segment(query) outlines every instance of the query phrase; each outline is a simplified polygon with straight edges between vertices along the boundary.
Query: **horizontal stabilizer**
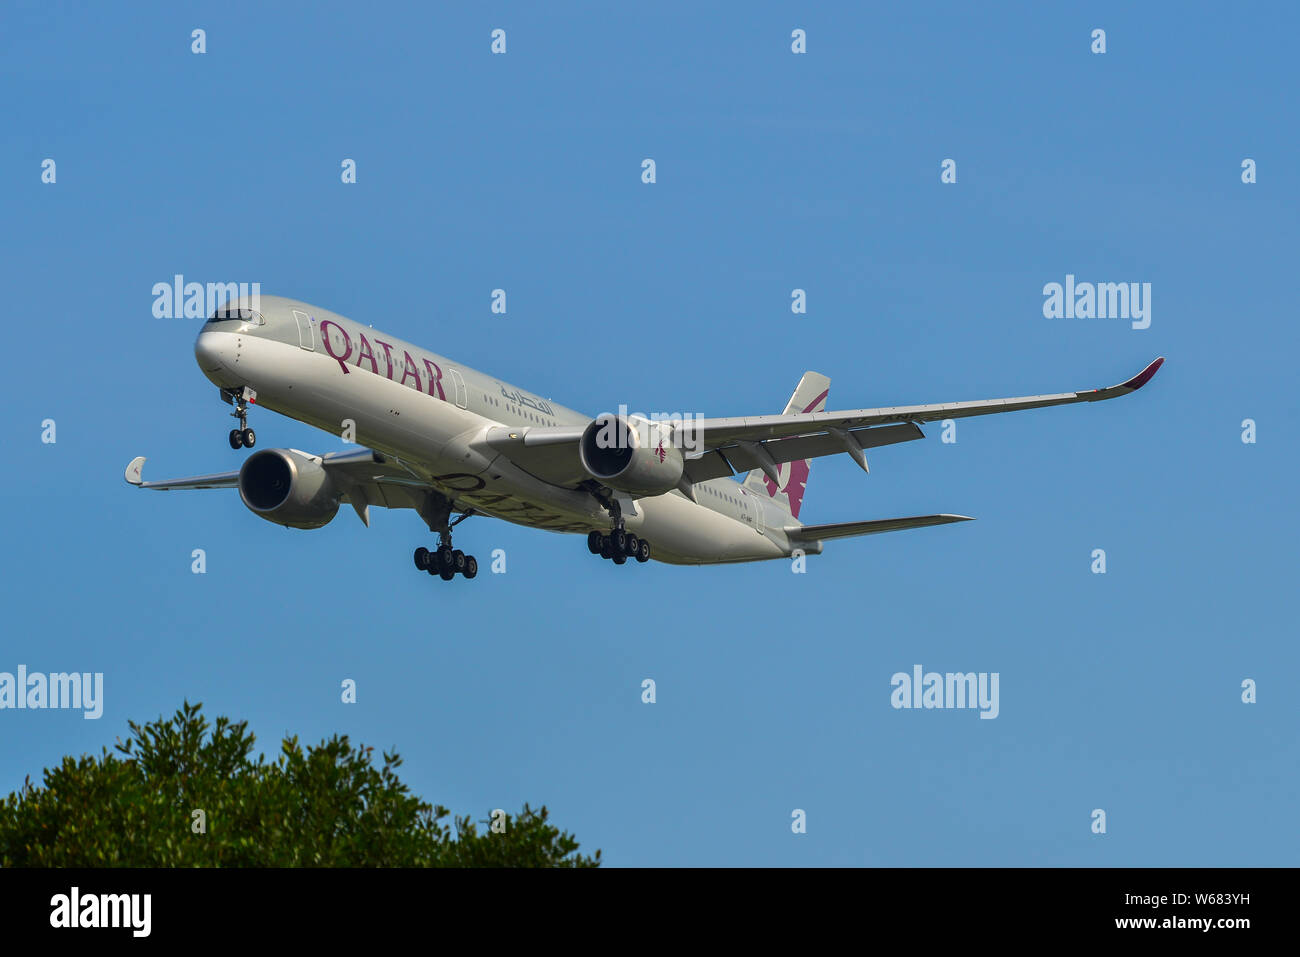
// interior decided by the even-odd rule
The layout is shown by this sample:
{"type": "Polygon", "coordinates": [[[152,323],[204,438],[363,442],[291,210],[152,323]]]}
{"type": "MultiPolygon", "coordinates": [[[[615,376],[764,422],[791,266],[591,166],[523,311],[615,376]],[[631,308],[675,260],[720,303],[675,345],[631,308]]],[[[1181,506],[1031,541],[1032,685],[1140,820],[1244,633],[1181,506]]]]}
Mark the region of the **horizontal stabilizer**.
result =
{"type": "Polygon", "coordinates": [[[974,520],[972,517],[953,514],[937,514],[899,518],[816,525],[786,526],[784,531],[792,542],[808,542],[850,537],[974,520]]]}

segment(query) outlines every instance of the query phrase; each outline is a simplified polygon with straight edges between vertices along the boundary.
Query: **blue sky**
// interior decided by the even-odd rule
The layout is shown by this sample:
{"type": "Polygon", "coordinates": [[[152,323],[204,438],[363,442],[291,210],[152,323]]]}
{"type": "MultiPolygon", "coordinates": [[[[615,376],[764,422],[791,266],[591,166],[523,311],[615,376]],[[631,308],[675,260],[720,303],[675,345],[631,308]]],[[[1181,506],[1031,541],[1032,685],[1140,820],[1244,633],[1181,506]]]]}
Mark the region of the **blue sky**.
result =
{"type": "MultiPolygon", "coordinates": [[[[1,670],[105,672],[105,715],[0,710],[0,790],[189,700],[248,721],[268,749],[287,731],[312,741],[335,732],[402,753],[413,790],[463,813],[541,804],[611,865],[1295,865],[1300,757],[1295,696],[1295,448],[1296,12],[1283,4],[1135,9],[1126,4],[712,5],[142,4],[110,8],[18,3],[0,34],[8,369],[1,670]],[[705,569],[601,563],[580,540],[475,518],[458,528],[457,544],[481,557],[504,548],[508,572],[448,585],[415,572],[409,552],[431,538],[411,512],[378,513],[368,531],[347,511],[319,532],[286,531],[252,516],[232,492],[137,494],[121,481],[126,462],[142,453],[155,479],[237,467],[225,406],[192,360],[195,320],[153,318],[151,288],[179,273],[198,281],[261,281],[263,291],[314,302],[592,414],[615,407],[721,416],[778,412],[806,368],[830,375],[832,409],[1080,390],[1121,382],[1158,354],[1169,360],[1147,390],[1114,402],[960,421],[955,444],[929,439],[872,452],[869,477],[845,457],[815,462],[802,518],[820,523],[951,510],[978,522],[833,543],[798,576],[783,562],[705,569]],[[1044,319],[1042,286],[1065,278],[1152,283],[1152,323],[1044,319]],[[912,669],[1000,673],[1000,714],[892,709],[890,677],[912,669]],[[808,314],[790,313],[791,289],[807,289],[808,314]],[[507,54],[489,53],[492,29],[506,29],[507,54]],[[340,703],[342,679],[358,681],[358,703],[340,703]],[[807,54],[790,52],[792,29],[807,30],[807,54]],[[342,159],[357,161],[357,184],[340,183],[342,159]],[[192,549],[206,550],[207,574],[190,573],[192,549]],[[206,29],[207,53],[190,53],[192,29],[206,29]],[[1107,53],[1090,53],[1092,29],[1106,29],[1107,53]],[[1245,678],[1258,681],[1258,704],[1240,702],[1245,678]],[[1090,832],[1092,809],[1107,811],[1107,834],[1090,832]],[[496,287],[508,293],[506,316],[489,311],[496,287]],[[57,183],[41,183],[42,159],[57,161],[57,183]],[[791,833],[793,809],[807,811],[807,834],[791,833]],[[657,703],[640,703],[645,677],[657,681],[657,703]],[[1090,572],[1094,548],[1106,550],[1107,574],[1090,572]],[[640,182],[645,157],[657,161],[657,183],[640,182]],[[1257,161],[1258,183],[1240,182],[1246,157],[1257,161]],[[40,442],[42,420],[57,422],[57,443],[40,442]],[[957,161],[957,183],[939,182],[946,158],[957,161]],[[1241,442],[1244,418],[1257,421],[1257,443],[1241,442]]],[[[333,451],[339,440],[265,411],[253,413],[260,445],[333,451]]]]}

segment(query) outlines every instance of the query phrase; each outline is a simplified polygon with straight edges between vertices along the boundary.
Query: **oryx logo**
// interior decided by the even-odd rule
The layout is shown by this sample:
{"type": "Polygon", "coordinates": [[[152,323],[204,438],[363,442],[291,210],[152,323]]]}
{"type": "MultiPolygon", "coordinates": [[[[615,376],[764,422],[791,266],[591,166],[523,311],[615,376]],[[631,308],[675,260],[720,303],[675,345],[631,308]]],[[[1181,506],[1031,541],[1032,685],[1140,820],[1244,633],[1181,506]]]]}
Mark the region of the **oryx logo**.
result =
{"type": "Polygon", "coordinates": [[[792,517],[798,517],[810,472],[809,460],[797,460],[780,466],[778,470],[778,477],[784,477],[784,481],[779,484],[766,477],[763,480],[771,498],[783,491],[787,496],[792,517]]]}
{"type": "Polygon", "coordinates": [[[662,440],[661,438],[655,452],[661,464],[665,462],[667,454],[662,440]]]}
{"type": "MultiPolygon", "coordinates": [[[[778,483],[765,476],[763,481],[770,497],[775,498],[781,491],[786,494],[791,514],[794,518],[798,518],[810,473],[810,460],[793,460],[778,467],[778,477],[785,479],[778,483]]],[[[824,411],[824,404],[828,395],[828,389],[820,394],[804,407],[802,414],[824,411]]]]}

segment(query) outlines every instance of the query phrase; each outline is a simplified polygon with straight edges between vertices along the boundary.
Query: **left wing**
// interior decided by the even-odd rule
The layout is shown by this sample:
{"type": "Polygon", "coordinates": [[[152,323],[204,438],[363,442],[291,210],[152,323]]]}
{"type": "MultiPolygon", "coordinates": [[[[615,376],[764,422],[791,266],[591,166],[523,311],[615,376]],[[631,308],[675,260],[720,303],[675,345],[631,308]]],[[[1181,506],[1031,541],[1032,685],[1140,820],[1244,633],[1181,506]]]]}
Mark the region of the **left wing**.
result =
{"type": "MultiPolygon", "coordinates": [[[[1161,357],[1153,361],[1137,375],[1118,385],[1085,391],[1010,398],[833,412],[818,412],[795,415],[769,415],[752,417],[705,419],[690,423],[683,422],[677,431],[679,447],[685,447],[685,440],[698,438],[705,449],[723,448],[745,442],[757,443],[775,438],[867,428],[886,424],[923,422],[1109,399],[1129,394],[1141,388],[1155,375],[1165,359],[1161,357]]],[[[861,437],[861,431],[850,434],[861,437]]]]}
{"type": "MultiPolygon", "coordinates": [[[[685,480],[688,484],[759,469],[777,482],[781,463],[846,452],[866,471],[865,449],[924,438],[918,423],[1116,398],[1137,391],[1153,377],[1165,359],[1160,356],[1133,377],[1117,385],[1093,390],[1010,398],[845,411],[688,420],[675,424],[671,443],[686,452],[685,480]]],[[[487,430],[486,445],[537,477],[564,487],[576,487],[590,478],[580,464],[577,448],[585,427],[500,427],[487,430]]]]}

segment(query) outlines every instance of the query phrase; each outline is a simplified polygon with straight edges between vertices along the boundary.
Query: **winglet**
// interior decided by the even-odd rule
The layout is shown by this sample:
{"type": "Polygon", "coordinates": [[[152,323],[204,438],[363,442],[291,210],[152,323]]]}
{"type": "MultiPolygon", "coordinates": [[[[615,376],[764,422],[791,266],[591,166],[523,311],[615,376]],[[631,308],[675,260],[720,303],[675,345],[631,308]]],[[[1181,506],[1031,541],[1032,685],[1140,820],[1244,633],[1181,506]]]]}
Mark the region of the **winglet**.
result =
{"type": "Polygon", "coordinates": [[[125,471],[125,480],[130,484],[136,486],[142,486],[142,470],[143,466],[146,461],[146,457],[136,457],[130,462],[125,471]]]}
{"type": "Polygon", "coordinates": [[[1164,357],[1158,357],[1136,376],[1123,383],[1120,387],[1131,391],[1136,391],[1146,384],[1156,373],[1164,362],[1164,357]]]}

